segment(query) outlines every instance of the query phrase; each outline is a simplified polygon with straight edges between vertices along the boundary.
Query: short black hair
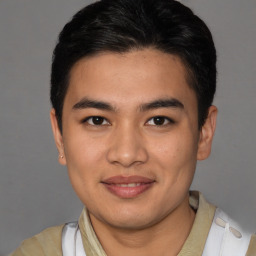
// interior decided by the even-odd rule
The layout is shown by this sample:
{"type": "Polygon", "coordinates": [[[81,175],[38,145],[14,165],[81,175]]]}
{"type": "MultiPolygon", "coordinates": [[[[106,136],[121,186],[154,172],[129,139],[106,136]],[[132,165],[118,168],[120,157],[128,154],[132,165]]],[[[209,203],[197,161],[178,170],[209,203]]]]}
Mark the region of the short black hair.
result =
{"type": "Polygon", "coordinates": [[[188,8],[179,2],[171,0],[102,0],[87,6],[74,15],[71,21],[66,24],[60,34],[59,39],[54,51],[53,56],[51,79],[51,99],[52,105],[55,110],[60,130],[62,130],[62,111],[65,97],[69,83],[69,78],[71,69],[76,62],[85,57],[93,56],[106,51],[110,52],[121,53],[147,48],[153,48],[163,52],[179,56],[186,68],[189,86],[195,91],[197,97],[198,107],[198,125],[200,129],[203,125],[208,114],[208,110],[212,103],[216,88],[216,52],[211,33],[205,23],[188,8]]]}

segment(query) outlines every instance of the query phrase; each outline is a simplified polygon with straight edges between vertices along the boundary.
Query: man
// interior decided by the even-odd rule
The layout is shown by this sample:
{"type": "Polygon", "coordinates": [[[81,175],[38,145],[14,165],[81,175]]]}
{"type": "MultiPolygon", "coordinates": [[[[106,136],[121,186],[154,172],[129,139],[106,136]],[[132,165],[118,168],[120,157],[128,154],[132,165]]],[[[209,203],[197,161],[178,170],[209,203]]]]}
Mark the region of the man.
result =
{"type": "Polygon", "coordinates": [[[204,22],[194,15],[192,11],[178,2],[170,0],[102,0],[86,7],[75,15],[71,21],[64,27],[54,52],[51,81],[51,98],[52,104],[51,119],[55,141],[59,152],[59,162],[67,166],[71,182],[77,194],[86,207],[83,211],[78,222],[48,229],[23,243],[12,255],[106,255],[110,256],[123,255],[167,255],[235,255],[256,255],[256,237],[244,230],[219,209],[207,202],[199,192],[189,192],[196,166],[197,160],[204,160],[209,156],[216,123],[217,109],[212,103],[216,86],[216,53],[211,34],[204,22]]]}

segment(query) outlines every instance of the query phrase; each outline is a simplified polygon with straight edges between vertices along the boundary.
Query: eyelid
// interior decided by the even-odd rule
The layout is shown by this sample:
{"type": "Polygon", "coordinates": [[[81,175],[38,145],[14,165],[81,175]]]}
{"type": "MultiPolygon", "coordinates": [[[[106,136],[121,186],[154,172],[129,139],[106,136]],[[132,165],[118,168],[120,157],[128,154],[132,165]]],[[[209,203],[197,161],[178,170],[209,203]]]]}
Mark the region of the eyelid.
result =
{"type": "Polygon", "coordinates": [[[154,116],[148,119],[146,123],[146,125],[153,126],[160,126],[158,127],[162,126],[165,126],[170,124],[174,124],[175,122],[174,120],[169,117],[158,115],[160,116],[154,116]],[[155,118],[161,118],[165,119],[164,123],[160,125],[154,124],[148,124],[149,122],[150,121],[154,119],[155,118]],[[166,122],[167,120],[167,124],[166,122]]]}
{"type": "MultiPolygon", "coordinates": [[[[146,125],[153,126],[165,126],[170,124],[174,124],[175,122],[174,120],[169,117],[165,116],[157,115],[159,116],[154,116],[150,118],[146,121],[146,125]],[[148,122],[153,121],[154,118],[160,118],[164,119],[164,123],[162,124],[151,124],[148,122]]],[[[88,125],[95,126],[102,126],[111,125],[109,121],[105,117],[94,115],[96,116],[89,116],[81,120],[81,123],[87,123],[88,125]],[[98,118],[103,119],[103,122],[100,124],[96,124],[90,121],[90,120],[92,121],[93,118],[98,118]]]]}
{"type": "Polygon", "coordinates": [[[93,126],[101,126],[110,125],[110,123],[105,117],[94,115],[96,116],[90,116],[83,119],[82,119],[81,123],[87,123],[89,125],[93,126]],[[89,123],[89,120],[92,120],[94,118],[102,118],[104,120],[102,124],[98,124],[98,125],[97,124],[89,123]]]}

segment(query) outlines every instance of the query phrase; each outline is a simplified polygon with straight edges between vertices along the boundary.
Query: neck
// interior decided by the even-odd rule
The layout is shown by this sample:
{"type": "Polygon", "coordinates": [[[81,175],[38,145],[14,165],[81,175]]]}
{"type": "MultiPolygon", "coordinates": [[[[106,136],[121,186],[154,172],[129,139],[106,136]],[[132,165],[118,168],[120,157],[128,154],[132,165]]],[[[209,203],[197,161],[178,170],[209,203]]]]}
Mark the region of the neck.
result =
{"type": "Polygon", "coordinates": [[[159,256],[175,256],[179,253],[189,234],[193,224],[195,216],[194,212],[189,205],[189,197],[187,196],[186,200],[167,216],[159,222],[147,228],[136,230],[130,230],[118,228],[109,225],[100,221],[92,215],[90,213],[90,217],[95,231],[103,248],[108,256],[120,256],[120,250],[124,256],[132,255],[135,256],[139,255],[140,256],[152,255],[159,256]]]}

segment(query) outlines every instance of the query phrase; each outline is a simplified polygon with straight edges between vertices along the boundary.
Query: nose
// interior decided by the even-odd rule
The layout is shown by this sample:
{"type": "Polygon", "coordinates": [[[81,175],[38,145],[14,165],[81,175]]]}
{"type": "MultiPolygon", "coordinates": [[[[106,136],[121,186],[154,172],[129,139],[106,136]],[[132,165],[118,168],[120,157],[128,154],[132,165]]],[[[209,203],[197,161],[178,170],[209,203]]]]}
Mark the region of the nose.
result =
{"type": "Polygon", "coordinates": [[[122,127],[124,128],[117,129],[114,133],[111,139],[107,156],[108,161],[113,164],[118,164],[124,167],[130,167],[134,165],[141,164],[146,162],[148,158],[148,154],[145,145],[142,135],[133,127],[122,127]]]}

